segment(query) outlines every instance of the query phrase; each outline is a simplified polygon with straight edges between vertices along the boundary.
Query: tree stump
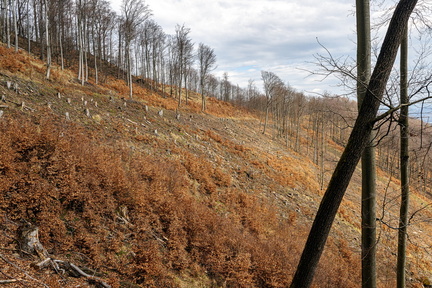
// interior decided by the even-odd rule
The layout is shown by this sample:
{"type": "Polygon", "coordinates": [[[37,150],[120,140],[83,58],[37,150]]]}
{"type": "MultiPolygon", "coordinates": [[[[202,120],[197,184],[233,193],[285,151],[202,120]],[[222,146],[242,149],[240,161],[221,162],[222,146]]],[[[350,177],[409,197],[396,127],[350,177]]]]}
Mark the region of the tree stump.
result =
{"type": "Polygon", "coordinates": [[[40,259],[44,260],[44,259],[48,258],[48,253],[39,240],[38,231],[39,231],[38,227],[30,224],[24,224],[20,229],[19,241],[21,250],[27,253],[32,255],[34,254],[38,255],[40,259]]]}

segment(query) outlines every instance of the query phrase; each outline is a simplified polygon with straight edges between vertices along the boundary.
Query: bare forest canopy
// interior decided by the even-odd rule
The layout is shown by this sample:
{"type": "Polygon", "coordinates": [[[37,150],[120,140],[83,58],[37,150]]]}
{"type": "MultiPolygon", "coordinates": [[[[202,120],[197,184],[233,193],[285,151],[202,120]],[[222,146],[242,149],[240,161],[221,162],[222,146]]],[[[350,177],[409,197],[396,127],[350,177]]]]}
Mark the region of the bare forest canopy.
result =
{"type": "MultiPolygon", "coordinates": [[[[181,90],[194,91],[220,99],[238,101],[256,96],[261,93],[253,83],[246,89],[230,82],[227,73],[221,79],[211,74],[217,65],[216,56],[212,48],[203,43],[195,44],[190,36],[190,29],[184,26],[176,25],[175,35],[168,35],[151,17],[151,8],[143,2],[136,0],[123,1],[119,13],[112,10],[109,1],[102,0],[90,1],[86,0],[44,1],[16,0],[16,1],[0,1],[1,14],[0,31],[1,40],[10,47],[11,45],[38,54],[50,67],[51,60],[63,68],[78,68],[77,77],[83,84],[90,78],[94,78],[96,82],[105,81],[107,76],[115,72],[118,78],[131,82],[140,79],[151,88],[156,85],[162,85],[162,89],[168,94],[177,96],[181,105],[181,90]],[[171,89],[164,89],[164,85],[169,85],[171,89]]],[[[186,102],[188,96],[184,95],[186,102]]]]}
{"type": "MultiPolygon", "coordinates": [[[[343,97],[309,97],[292,89],[271,72],[263,71],[264,93],[259,92],[252,80],[246,89],[231,84],[226,73],[221,80],[211,75],[211,48],[201,44],[195,52],[187,28],[178,25],[176,35],[166,35],[151,18],[149,7],[130,0],[120,16],[110,10],[107,1],[1,1],[0,92],[0,283],[15,287],[75,287],[86,284],[107,287],[287,287],[291,281],[311,222],[330,176],[347,140],[357,114],[357,103],[343,97]],[[25,249],[25,234],[40,239],[39,250],[25,249]]],[[[411,118],[410,128],[411,182],[413,192],[409,231],[408,266],[411,287],[421,287],[429,281],[432,258],[430,254],[432,180],[432,132],[429,124],[411,118]]],[[[382,120],[376,127],[378,178],[378,287],[395,287],[396,256],[399,197],[399,139],[396,121],[382,120]]],[[[314,282],[315,287],[358,287],[360,282],[360,174],[357,170],[343,201],[314,282]]]]}

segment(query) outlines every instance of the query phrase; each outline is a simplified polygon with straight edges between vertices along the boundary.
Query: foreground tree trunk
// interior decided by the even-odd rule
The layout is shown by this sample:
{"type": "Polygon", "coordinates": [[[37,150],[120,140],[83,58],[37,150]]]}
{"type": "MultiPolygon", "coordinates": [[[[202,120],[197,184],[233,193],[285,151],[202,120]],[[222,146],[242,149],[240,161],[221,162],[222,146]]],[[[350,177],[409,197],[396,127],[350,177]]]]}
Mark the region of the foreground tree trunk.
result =
{"type": "Polygon", "coordinates": [[[406,28],[404,37],[401,45],[400,60],[400,69],[401,73],[400,86],[400,101],[402,106],[399,120],[400,130],[400,161],[401,193],[401,200],[399,224],[398,237],[397,271],[397,288],[402,288],[406,287],[406,276],[405,272],[406,260],[406,250],[409,202],[409,130],[409,122],[408,118],[409,108],[407,104],[409,103],[408,90],[408,33],[406,28]]]}
{"type": "Polygon", "coordinates": [[[371,77],[366,94],[360,109],[359,114],[352,131],[345,149],[334,171],[317,213],[310,232],[290,288],[310,287],[316,269],[327,239],[332,224],[347,187],[364,150],[368,143],[380,103],[393,65],[409,18],[418,0],[401,0],[397,6],[390,23],[374,70],[371,77]]]}
{"type": "MultiPolygon", "coordinates": [[[[361,212],[362,217],[361,236],[362,282],[362,288],[376,288],[376,190],[376,178],[375,149],[372,144],[373,134],[368,139],[368,144],[364,151],[361,159],[362,175],[362,189],[361,212]]],[[[361,104],[366,94],[371,71],[371,48],[370,25],[370,0],[356,0],[357,37],[357,98],[360,111],[361,104]]]]}

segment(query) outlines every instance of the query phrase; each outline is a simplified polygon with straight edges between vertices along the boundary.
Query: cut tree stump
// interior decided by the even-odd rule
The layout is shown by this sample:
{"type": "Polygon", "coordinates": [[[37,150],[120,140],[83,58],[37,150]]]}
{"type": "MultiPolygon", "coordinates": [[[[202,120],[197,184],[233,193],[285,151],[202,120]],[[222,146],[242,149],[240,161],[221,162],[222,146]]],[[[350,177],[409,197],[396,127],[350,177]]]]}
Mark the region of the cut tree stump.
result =
{"type": "MultiPolygon", "coordinates": [[[[77,277],[81,276],[87,278],[87,281],[96,283],[100,286],[106,288],[111,288],[111,286],[98,277],[85,273],[81,268],[74,264],[69,262],[55,259],[51,257],[47,251],[39,241],[38,231],[39,231],[38,227],[27,223],[20,227],[19,236],[19,244],[22,251],[29,254],[34,255],[34,254],[38,255],[41,261],[37,263],[30,265],[35,268],[40,270],[44,268],[51,267],[58,273],[62,270],[66,270],[77,277]],[[61,265],[63,269],[60,269],[59,265],[61,265]]],[[[9,281],[7,280],[0,280],[1,281],[9,281]]]]}
{"type": "Polygon", "coordinates": [[[48,252],[47,251],[40,242],[39,240],[38,231],[39,231],[38,227],[30,224],[26,224],[21,227],[20,232],[20,236],[19,241],[21,248],[21,250],[30,254],[36,254],[38,255],[40,259],[44,260],[49,257],[48,256],[48,252]]]}

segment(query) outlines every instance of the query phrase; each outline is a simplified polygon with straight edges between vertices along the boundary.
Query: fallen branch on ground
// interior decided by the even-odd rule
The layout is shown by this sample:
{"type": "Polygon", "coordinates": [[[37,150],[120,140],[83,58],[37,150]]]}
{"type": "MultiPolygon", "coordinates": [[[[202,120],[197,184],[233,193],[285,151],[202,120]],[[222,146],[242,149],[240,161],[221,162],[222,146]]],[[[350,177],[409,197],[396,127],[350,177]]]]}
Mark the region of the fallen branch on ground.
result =
{"type": "Polygon", "coordinates": [[[0,280],[0,284],[8,284],[13,283],[19,281],[18,279],[9,279],[7,280],[0,280]]]}
{"type": "Polygon", "coordinates": [[[88,278],[88,280],[91,280],[99,283],[103,287],[107,288],[111,288],[111,286],[98,277],[91,275],[88,274],[81,270],[79,267],[72,263],[66,261],[58,260],[54,260],[54,262],[62,265],[65,269],[70,270],[71,270],[84,277],[88,278]]]}
{"type": "MultiPolygon", "coordinates": [[[[20,271],[25,274],[25,276],[32,280],[37,282],[44,286],[44,287],[49,288],[49,286],[48,286],[39,280],[34,278],[27,273],[28,272],[24,270],[17,265],[10,261],[5,257],[1,254],[0,255],[0,259],[1,259],[8,264],[12,266],[20,271]]],[[[23,280],[16,280],[19,281],[25,281],[23,280]]]]}

